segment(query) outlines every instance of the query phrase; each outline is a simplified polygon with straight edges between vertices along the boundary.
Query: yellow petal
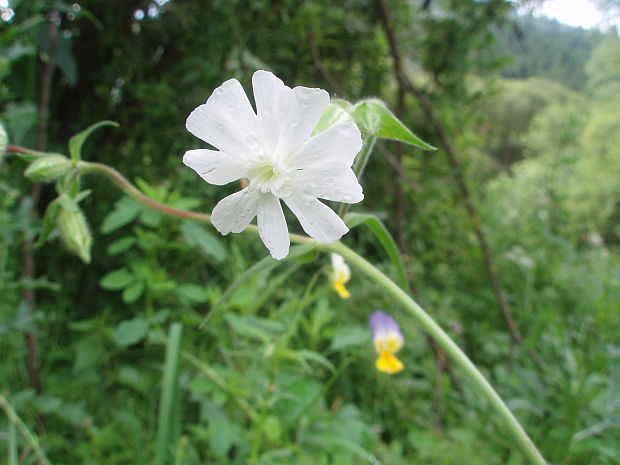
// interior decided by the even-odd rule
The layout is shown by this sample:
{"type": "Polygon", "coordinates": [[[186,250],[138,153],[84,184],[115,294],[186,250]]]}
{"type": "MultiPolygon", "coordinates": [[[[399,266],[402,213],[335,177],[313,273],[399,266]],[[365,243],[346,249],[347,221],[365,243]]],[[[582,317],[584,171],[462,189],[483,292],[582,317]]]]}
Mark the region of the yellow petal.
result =
{"type": "Polygon", "coordinates": [[[334,288],[338,293],[341,298],[349,298],[351,295],[349,291],[346,288],[343,281],[339,280],[334,283],[334,288]]]}
{"type": "Polygon", "coordinates": [[[399,372],[403,370],[404,365],[392,352],[388,351],[381,351],[380,355],[376,362],[376,368],[380,371],[390,374],[394,374],[399,372]]]}

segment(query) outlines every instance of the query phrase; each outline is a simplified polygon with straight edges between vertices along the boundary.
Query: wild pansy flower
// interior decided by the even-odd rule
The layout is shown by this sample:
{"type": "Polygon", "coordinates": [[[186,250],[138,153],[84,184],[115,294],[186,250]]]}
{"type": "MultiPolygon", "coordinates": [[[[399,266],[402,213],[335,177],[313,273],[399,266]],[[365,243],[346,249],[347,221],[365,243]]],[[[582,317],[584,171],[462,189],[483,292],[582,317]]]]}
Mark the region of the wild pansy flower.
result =
{"type": "Polygon", "coordinates": [[[213,226],[223,235],[242,232],[256,215],[260,237],[274,258],[281,259],[287,256],[290,244],[288,230],[280,200],[284,201],[297,218],[308,235],[324,243],[336,241],[348,231],[342,219],[318,199],[357,204],[363,199],[362,189],[351,167],[355,157],[362,147],[361,134],[354,122],[338,123],[313,137],[312,132],[330,102],[329,94],[322,89],[302,87],[289,88],[278,78],[268,71],[258,71],[253,74],[252,82],[256,107],[255,113],[240,83],[235,79],[228,80],[215,90],[206,103],[196,108],[188,117],[186,127],[193,134],[219,150],[198,149],[185,152],[183,162],[210,184],[223,185],[241,178],[248,178],[249,186],[225,198],[216,205],[212,213],[213,226]]]}
{"type": "Polygon", "coordinates": [[[372,328],[374,345],[379,355],[375,365],[378,370],[386,373],[393,374],[403,371],[404,365],[394,354],[400,350],[404,343],[404,338],[399,325],[392,317],[380,311],[375,311],[369,320],[372,328]]]}
{"type": "Polygon", "coordinates": [[[343,257],[336,253],[331,253],[332,278],[333,286],[341,298],[348,298],[352,295],[344,285],[350,280],[351,272],[343,257]]]}

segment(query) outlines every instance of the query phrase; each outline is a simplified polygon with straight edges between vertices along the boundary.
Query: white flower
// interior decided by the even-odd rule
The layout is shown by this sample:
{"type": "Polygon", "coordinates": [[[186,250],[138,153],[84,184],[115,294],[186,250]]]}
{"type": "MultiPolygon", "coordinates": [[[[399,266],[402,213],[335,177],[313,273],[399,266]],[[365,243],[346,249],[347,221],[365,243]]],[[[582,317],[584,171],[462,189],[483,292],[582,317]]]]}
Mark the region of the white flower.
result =
{"type": "Polygon", "coordinates": [[[311,138],[312,131],[329,104],[329,94],[321,89],[301,87],[290,88],[270,72],[258,71],[253,74],[252,82],[257,110],[256,114],[237,79],[228,80],[215,90],[207,102],[194,110],[187,119],[186,127],[193,134],[219,150],[198,149],[186,151],[183,162],[211,184],[221,185],[246,177],[249,181],[248,187],[221,200],[215,207],[212,214],[212,223],[221,234],[242,232],[256,216],[260,236],[274,258],[281,259],[287,256],[290,244],[287,225],[280,202],[281,198],[298,219],[306,234],[320,241],[328,243],[339,240],[348,230],[343,221],[317,198],[348,203],[358,203],[363,199],[363,193],[351,166],[362,145],[361,135],[356,125],[350,122],[338,124],[311,138]]]}

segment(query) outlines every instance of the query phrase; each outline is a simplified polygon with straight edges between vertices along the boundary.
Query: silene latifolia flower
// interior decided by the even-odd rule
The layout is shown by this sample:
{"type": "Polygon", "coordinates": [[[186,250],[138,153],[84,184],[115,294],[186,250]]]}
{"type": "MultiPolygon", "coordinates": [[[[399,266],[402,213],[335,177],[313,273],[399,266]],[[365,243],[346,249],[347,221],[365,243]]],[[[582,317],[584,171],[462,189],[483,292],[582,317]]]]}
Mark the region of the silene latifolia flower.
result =
{"type": "Polygon", "coordinates": [[[334,288],[341,298],[348,298],[352,295],[344,285],[350,280],[351,275],[349,267],[342,256],[336,253],[331,253],[332,276],[331,277],[334,288]]]}
{"type": "Polygon", "coordinates": [[[378,370],[386,373],[393,374],[403,371],[404,365],[394,354],[400,350],[404,343],[404,338],[399,325],[392,317],[380,311],[375,311],[370,319],[373,335],[373,341],[375,348],[379,354],[375,364],[378,370]]]}
{"type": "Polygon", "coordinates": [[[247,187],[221,200],[212,211],[212,223],[221,234],[242,232],[256,215],[260,237],[274,258],[281,259],[287,256],[290,244],[287,225],[280,202],[281,199],[295,215],[308,235],[324,243],[336,241],[349,230],[338,215],[317,199],[357,204],[363,199],[362,189],[350,166],[362,146],[361,132],[353,122],[339,123],[321,133],[311,136],[314,128],[329,104],[329,94],[322,89],[302,87],[289,88],[278,78],[268,71],[258,71],[253,74],[252,82],[256,106],[256,113],[237,79],[230,79],[217,88],[205,103],[194,110],[187,119],[186,127],[192,134],[213,146],[219,150],[200,149],[186,151],[183,162],[198,173],[208,184],[223,185],[246,177],[249,182],[247,187]]]}

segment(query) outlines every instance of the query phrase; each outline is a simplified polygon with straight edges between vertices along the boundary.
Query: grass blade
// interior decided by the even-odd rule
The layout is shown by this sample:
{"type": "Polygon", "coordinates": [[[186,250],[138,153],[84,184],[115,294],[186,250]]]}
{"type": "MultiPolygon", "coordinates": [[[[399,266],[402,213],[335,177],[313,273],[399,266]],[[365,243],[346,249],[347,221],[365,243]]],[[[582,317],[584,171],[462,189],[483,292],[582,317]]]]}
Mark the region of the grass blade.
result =
{"type": "Polygon", "coordinates": [[[169,462],[172,457],[172,452],[175,450],[180,426],[180,416],[178,384],[180,363],[181,347],[182,323],[175,322],[170,327],[167,346],[162,389],[161,394],[157,433],[157,438],[154,465],[163,465],[169,462]]]}

